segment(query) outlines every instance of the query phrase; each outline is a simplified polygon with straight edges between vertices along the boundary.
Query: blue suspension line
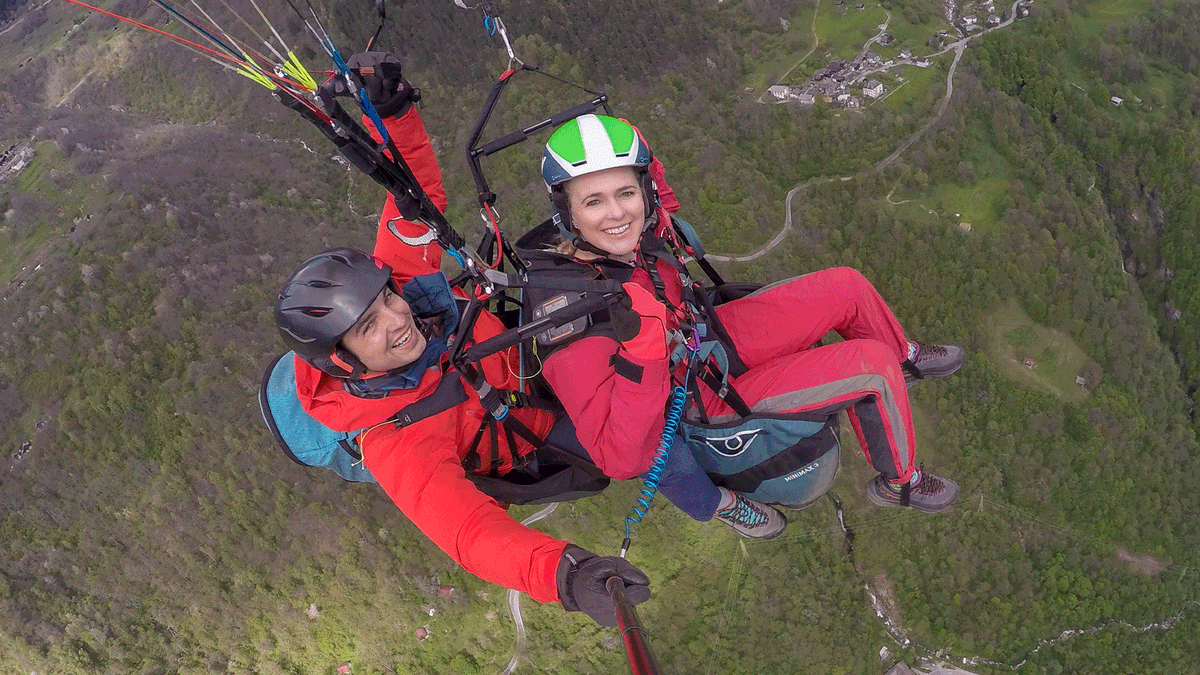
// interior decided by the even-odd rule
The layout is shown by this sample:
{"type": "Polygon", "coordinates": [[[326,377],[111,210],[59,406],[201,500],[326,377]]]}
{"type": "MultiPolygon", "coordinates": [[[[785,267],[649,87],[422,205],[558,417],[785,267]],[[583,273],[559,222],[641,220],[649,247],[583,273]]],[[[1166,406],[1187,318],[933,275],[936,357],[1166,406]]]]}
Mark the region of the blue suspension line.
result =
{"type": "Polygon", "coordinates": [[[188,18],[166,3],[162,0],[154,0],[154,2],[170,13],[174,15],[191,27],[225,50],[234,57],[239,60],[243,59],[245,55],[241,52],[234,49],[188,18]]]}
{"type": "Polygon", "coordinates": [[[356,86],[353,80],[351,72],[346,62],[333,43],[329,35],[325,34],[321,41],[322,46],[338,68],[340,74],[346,81],[354,95],[354,99],[376,128],[381,136],[383,144],[387,145],[391,139],[381,118],[375,109],[364,89],[356,86]]]}

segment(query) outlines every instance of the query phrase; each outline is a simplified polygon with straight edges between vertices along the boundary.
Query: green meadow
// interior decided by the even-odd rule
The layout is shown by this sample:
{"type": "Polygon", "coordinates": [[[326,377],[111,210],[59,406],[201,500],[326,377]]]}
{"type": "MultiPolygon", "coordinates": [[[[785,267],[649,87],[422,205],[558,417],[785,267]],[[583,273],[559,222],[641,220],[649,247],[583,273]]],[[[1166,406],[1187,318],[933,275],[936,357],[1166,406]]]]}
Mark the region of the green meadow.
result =
{"type": "Polygon", "coordinates": [[[1007,376],[1024,384],[1050,392],[1072,402],[1080,402],[1088,397],[1088,389],[1076,383],[1076,377],[1080,375],[1089,360],[1088,355],[1068,336],[1057,330],[1037,325],[1015,301],[995,311],[988,319],[989,334],[986,348],[992,362],[1007,376]],[[1026,363],[1026,359],[1034,365],[1031,369],[1026,363]]]}
{"type": "Polygon", "coordinates": [[[824,50],[832,60],[849,59],[857,55],[865,42],[879,32],[879,27],[887,18],[887,13],[880,6],[873,4],[860,12],[853,7],[853,3],[849,1],[839,9],[845,10],[845,14],[839,17],[835,11],[822,11],[817,14],[816,30],[821,45],[825,46],[824,50]]]}

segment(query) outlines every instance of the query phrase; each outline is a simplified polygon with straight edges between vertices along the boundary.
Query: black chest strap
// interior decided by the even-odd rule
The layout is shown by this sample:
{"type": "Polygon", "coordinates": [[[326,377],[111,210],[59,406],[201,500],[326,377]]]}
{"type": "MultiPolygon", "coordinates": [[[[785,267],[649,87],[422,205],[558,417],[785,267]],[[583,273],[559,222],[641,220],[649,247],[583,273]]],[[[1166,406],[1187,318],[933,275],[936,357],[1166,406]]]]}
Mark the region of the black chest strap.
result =
{"type": "Polygon", "coordinates": [[[433,393],[404,407],[388,420],[397,428],[405,427],[450,409],[468,400],[468,396],[461,377],[453,371],[448,371],[442,374],[441,380],[433,393]]]}

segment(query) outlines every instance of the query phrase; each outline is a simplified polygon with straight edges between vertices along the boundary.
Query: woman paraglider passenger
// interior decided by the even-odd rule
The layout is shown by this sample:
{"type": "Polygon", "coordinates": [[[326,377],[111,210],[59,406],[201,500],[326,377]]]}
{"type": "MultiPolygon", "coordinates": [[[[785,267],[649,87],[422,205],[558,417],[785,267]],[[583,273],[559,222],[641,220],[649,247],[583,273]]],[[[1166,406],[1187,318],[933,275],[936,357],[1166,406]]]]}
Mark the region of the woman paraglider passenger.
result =
{"type": "MultiPolygon", "coordinates": [[[[905,380],[949,375],[960,368],[965,358],[962,348],[909,341],[893,312],[869,281],[852,268],[829,269],[782,281],[713,308],[687,275],[681,243],[666,213],[660,209],[650,172],[651,152],[635,128],[620,119],[586,114],[559,127],[546,144],[541,169],[550,197],[559,240],[531,248],[529,235],[520,242],[532,274],[566,278],[619,280],[628,296],[627,311],[612,310],[556,343],[537,345],[543,376],[576,426],[578,436],[594,462],[608,475],[621,480],[648,473],[654,463],[671,391],[681,385],[693,393],[684,417],[716,424],[737,418],[740,409],[831,415],[846,410],[865,455],[878,474],[865,485],[869,500],[879,506],[910,506],[927,514],[945,510],[959,491],[955,483],[916,466],[915,439],[905,380]],[[837,332],[844,341],[813,347],[828,331],[837,332]],[[736,365],[721,369],[722,360],[736,365]],[[689,361],[703,361],[689,370],[689,361]]],[[[654,477],[662,494],[697,521],[721,520],[745,536],[766,539],[780,534],[787,522],[781,510],[715,484],[695,460],[683,436],[676,434],[654,477]]]]}

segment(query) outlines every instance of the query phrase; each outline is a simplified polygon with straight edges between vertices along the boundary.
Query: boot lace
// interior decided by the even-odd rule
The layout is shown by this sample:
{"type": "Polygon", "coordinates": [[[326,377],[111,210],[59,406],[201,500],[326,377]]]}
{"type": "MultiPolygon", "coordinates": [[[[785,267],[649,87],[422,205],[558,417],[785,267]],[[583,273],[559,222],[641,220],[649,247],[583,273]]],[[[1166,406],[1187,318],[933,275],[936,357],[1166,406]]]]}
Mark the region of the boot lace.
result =
{"type": "Polygon", "coordinates": [[[938,344],[928,344],[918,341],[914,341],[918,346],[918,353],[914,360],[916,364],[928,359],[947,356],[949,353],[945,346],[938,344]]]}
{"type": "Polygon", "coordinates": [[[925,471],[922,464],[920,470],[921,477],[916,485],[911,489],[921,494],[929,496],[934,496],[941,493],[944,489],[945,485],[944,481],[938,477],[930,473],[925,471]]]}
{"type": "Polygon", "coordinates": [[[768,521],[768,515],[752,504],[741,495],[736,493],[734,504],[718,512],[719,516],[737,523],[750,527],[758,526],[768,521]]]}

